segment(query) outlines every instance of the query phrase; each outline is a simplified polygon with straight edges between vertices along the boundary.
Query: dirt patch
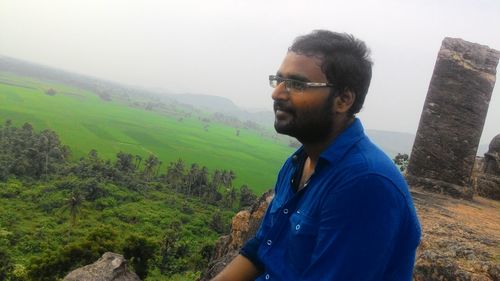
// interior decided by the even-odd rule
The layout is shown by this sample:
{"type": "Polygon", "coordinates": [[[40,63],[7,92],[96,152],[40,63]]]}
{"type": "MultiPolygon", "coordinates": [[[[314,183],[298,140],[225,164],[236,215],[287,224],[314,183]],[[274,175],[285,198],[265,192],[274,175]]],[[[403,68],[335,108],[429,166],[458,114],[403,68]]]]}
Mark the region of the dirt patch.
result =
{"type": "Polygon", "coordinates": [[[479,281],[500,280],[500,202],[480,197],[476,197],[471,201],[456,199],[442,195],[425,192],[419,186],[412,188],[412,194],[423,231],[421,244],[417,252],[417,257],[414,275],[414,280],[420,281],[449,280],[474,280],[479,281]]]}

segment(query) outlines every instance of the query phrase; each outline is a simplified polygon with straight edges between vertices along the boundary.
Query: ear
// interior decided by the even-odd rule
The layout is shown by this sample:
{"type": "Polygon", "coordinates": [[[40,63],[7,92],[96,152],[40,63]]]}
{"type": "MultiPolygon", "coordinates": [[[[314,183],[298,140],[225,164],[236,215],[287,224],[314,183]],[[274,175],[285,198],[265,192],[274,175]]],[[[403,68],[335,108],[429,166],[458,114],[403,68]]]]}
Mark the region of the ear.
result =
{"type": "Polygon", "coordinates": [[[347,113],[352,106],[356,98],[356,94],[350,90],[346,89],[338,94],[335,98],[334,103],[334,108],[335,112],[340,113],[347,113]]]}

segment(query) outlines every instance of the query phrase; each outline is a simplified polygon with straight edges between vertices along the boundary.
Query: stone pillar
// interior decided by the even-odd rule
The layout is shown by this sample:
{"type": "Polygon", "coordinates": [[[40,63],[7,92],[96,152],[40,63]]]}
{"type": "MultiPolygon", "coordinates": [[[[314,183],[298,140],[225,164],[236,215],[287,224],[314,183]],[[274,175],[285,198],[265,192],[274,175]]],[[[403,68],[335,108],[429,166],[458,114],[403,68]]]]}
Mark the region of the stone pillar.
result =
{"type": "Polygon", "coordinates": [[[461,39],[445,38],[439,52],[423,109],[417,133],[411,154],[407,174],[407,178],[411,185],[419,185],[438,192],[452,195],[456,197],[472,198],[471,175],[475,158],[496,78],[496,70],[500,56],[500,52],[485,46],[465,41],[461,39]]]}

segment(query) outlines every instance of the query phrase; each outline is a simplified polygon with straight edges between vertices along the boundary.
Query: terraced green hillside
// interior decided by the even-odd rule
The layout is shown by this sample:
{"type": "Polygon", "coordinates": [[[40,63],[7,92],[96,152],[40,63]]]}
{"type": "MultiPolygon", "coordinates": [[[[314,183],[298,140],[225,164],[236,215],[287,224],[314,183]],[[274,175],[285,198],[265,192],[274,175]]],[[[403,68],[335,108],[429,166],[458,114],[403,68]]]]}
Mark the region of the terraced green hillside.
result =
{"type": "Polygon", "coordinates": [[[91,149],[96,149],[100,155],[106,158],[114,158],[117,152],[122,151],[140,155],[144,158],[151,153],[157,155],[164,164],[181,158],[187,163],[195,162],[213,169],[231,169],[237,174],[235,185],[247,184],[258,193],[272,187],[277,172],[286,156],[293,150],[281,142],[264,137],[257,131],[241,128],[238,135],[235,128],[205,120],[199,116],[187,114],[183,117],[168,115],[131,107],[116,101],[105,101],[94,93],[56,83],[37,80],[32,78],[16,76],[5,72],[0,72],[0,122],[11,119],[15,125],[21,125],[25,122],[31,123],[37,128],[49,128],[57,132],[63,142],[70,146],[75,159],[87,154],[91,149]],[[57,91],[55,95],[47,95],[46,91],[51,88],[57,91]]]}

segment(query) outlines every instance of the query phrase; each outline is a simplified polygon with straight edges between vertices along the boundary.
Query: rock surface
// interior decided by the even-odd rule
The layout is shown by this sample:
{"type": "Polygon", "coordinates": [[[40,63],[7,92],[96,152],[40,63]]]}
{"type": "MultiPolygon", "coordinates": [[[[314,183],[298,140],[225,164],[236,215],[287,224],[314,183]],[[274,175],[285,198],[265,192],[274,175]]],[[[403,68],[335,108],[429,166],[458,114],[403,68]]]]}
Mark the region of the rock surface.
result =
{"type": "Polygon", "coordinates": [[[268,191],[261,196],[257,202],[253,205],[251,210],[245,210],[241,211],[234,216],[232,222],[231,231],[229,235],[220,237],[216,245],[214,254],[211,261],[208,266],[208,269],[204,272],[199,280],[202,281],[207,281],[214,277],[218,273],[235,257],[238,255],[240,249],[247,240],[253,237],[258,229],[260,222],[265,214],[266,210],[274,195],[273,191],[268,191]]]}
{"type": "Polygon", "coordinates": [[[122,255],[109,252],[105,252],[99,260],[94,263],[77,269],[69,273],[62,281],[135,281],[140,281],[140,278],[135,273],[128,271],[126,261],[122,255]]]}
{"type": "MultiPolygon", "coordinates": [[[[417,252],[416,262],[413,281],[500,281],[500,202],[476,196],[472,201],[461,200],[430,192],[420,186],[415,186],[411,191],[423,231],[422,240],[417,252]]],[[[252,211],[244,211],[237,214],[234,218],[232,223],[233,227],[230,235],[222,237],[216,247],[216,253],[207,269],[199,280],[208,281],[224,268],[237,254],[244,241],[253,236],[262,217],[272,197],[272,193],[268,192],[261,198],[252,211]]]]}
{"type": "Polygon", "coordinates": [[[409,181],[413,184],[418,184],[430,190],[449,194],[458,197],[472,199],[471,174],[477,149],[488,109],[489,103],[496,78],[496,73],[500,52],[482,45],[471,43],[460,39],[444,38],[439,52],[422,113],[408,168],[409,181]]]}
{"type": "Polygon", "coordinates": [[[500,134],[499,134],[493,138],[489,145],[489,149],[486,154],[485,152],[484,159],[484,173],[496,176],[500,176],[500,134]]]}
{"type": "Polygon", "coordinates": [[[473,172],[473,184],[476,195],[477,194],[484,197],[496,200],[500,200],[500,135],[497,135],[490,143],[488,152],[484,154],[484,158],[477,158],[473,172]]]}
{"type": "Polygon", "coordinates": [[[412,195],[422,227],[422,240],[418,249],[414,274],[414,281],[496,281],[500,280],[500,202],[476,196],[472,201],[461,200],[442,195],[427,192],[420,187],[412,188],[412,195]]]}

